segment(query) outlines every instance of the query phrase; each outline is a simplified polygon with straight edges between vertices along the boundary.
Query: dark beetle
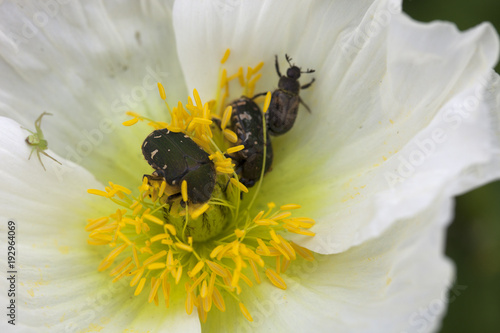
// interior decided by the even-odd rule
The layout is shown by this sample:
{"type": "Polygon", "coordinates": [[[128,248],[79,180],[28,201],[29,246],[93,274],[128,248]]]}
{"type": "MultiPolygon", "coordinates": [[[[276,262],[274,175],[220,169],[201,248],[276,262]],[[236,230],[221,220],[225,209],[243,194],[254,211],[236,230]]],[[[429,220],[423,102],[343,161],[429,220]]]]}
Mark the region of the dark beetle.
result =
{"type": "MultiPolygon", "coordinates": [[[[188,136],[182,133],[171,132],[167,129],[154,130],[147,138],[142,145],[142,150],[144,157],[154,170],[153,176],[160,177],[164,179],[168,185],[180,188],[183,181],[186,179],[188,199],[192,204],[203,203],[209,200],[214,189],[216,180],[216,175],[214,163],[209,159],[209,155],[188,136]]],[[[179,193],[168,198],[173,199],[181,195],[179,193]]]]}
{"type": "Polygon", "coordinates": [[[276,71],[279,77],[278,89],[273,92],[268,110],[266,114],[266,119],[268,130],[271,135],[281,135],[287,132],[293,127],[298,111],[299,103],[302,103],[306,109],[310,112],[309,108],[300,98],[299,93],[300,89],[305,89],[311,86],[315,80],[314,78],[307,84],[301,87],[298,80],[302,73],[313,73],[315,71],[309,69],[304,72],[302,72],[300,68],[290,63],[292,59],[287,55],[285,55],[287,61],[290,67],[287,70],[286,76],[282,76],[279,67],[278,58],[276,54],[275,61],[275,65],[276,71]]]}
{"type": "MultiPolygon", "coordinates": [[[[240,175],[240,182],[247,187],[253,186],[260,178],[263,164],[264,146],[264,136],[262,112],[255,102],[244,96],[230,103],[232,107],[231,124],[230,129],[235,132],[238,138],[236,145],[244,145],[244,149],[230,155],[237,165],[237,171],[240,175]]],[[[273,154],[271,141],[268,133],[267,135],[265,173],[270,169],[273,159],[273,154]]]]}

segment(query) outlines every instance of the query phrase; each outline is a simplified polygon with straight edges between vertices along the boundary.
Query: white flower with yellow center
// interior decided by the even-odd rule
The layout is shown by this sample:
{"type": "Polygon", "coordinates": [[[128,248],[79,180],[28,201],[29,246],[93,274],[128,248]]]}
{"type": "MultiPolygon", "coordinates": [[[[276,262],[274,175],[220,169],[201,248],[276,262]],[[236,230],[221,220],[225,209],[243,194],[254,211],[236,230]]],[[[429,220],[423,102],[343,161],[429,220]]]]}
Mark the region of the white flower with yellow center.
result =
{"type": "Polygon", "coordinates": [[[498,35],[486,23],[463,33],[448,23],[418,24],[401,13],[399,1],[292,2],[288,1],[181,1],[166,4],[155,2],[44,1],[26,4],[5,1],[0,4],[0,113],[1,237],[16,244],[13,256],[2,255],[1,274],[14,276],[14,294],[0,293],[1,306],[14,305],[13,316],[0,321],[0,331],[45,332],[235,332],[266,331],[435,332],[446,308],[446,293],[453,280],[453,267],[443,254],[444,232],[451,217],[452,197],[500,176],[500,158],[498,124],[500,92],[498,76],[491,71],[498,54],[498,35]],[[282,60],[289,53],[298,65],[315,69],[313,85],[299,94],[312,110],[309,114],[302,105],[292,131],[272,139],[274,158],[271,170],[240,200],[239,191],[247,190],[233,177],[233,164],[224,154],[241,148],[230,148],[231,130],[212,133],[212,116],[219,117],[224,129],[224,105],[240,96],[275,90],[278,82],[274,66],[275,54],[282,60]],[[172,189],[160,180],[144,177],[154,172],[141,153],[141,145],[152,129],[160,127],[189,135],[208,153],[216,168],[217,184],[208,204],[190,205],[185,184],[172,189]],[[179,192],[188,205],[171,204],[165,197],[179,192]],[[204,218],[217,229],[205,240],[204,218]],[[53,114],[36,127],[32,125],[43,111],[53,114]],[[232,54],[220,64],[227,48],[232,54]],[[165,87],[158,96],[158,81],[165,87]]]}

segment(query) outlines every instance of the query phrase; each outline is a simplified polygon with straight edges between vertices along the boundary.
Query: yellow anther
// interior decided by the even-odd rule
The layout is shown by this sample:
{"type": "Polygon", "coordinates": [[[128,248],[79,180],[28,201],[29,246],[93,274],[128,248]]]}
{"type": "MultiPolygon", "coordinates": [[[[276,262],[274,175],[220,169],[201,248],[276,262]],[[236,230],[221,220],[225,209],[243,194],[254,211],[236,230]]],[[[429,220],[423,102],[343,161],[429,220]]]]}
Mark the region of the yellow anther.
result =
{"type": "Polygon", "coordinates": [[[255,73],[259,71],[264,65],[264,62],[261,62],[255,66],[252,70],[253,73],[255,73]]]}
{"type": "Polygon", "coordinates": [[[100,227],[107,223],[109,221],[109,217],[103,217],[93,220],[89,220],[89,223],[86,225],[85,230],[87,231],[91,231],[100,227]]]}
{"type": "Polygon", "coordinates": [[[239,238],[243,237],[245,235],[245,231],[244,230],[236,229],[235,231],[235,235],[239,238]]]}
{"type": "Polygon", "coordinates": [[[273,240],[272,240],[269,242],[271,246],[280,252],[286,259],[290,260],[290,257],[286,251],[280,246],[282,244],[279,244],[273,240]]]}
{"type": "Polygon", "coordinates": [[[223,267],[219,265],[219,264],[212,261],[207,260],[206,263],[211,270],[216,274],[222,277],[226,277],[227,274],[226,273],[223,267]]]}
{"type": "Polygon", "coordinates": [[[209,256],[211,257],[209,258],[215,258],[221,251],[224,247],[224,245],[219,245],[213,249],[209,256]]]}
{"type": "Polygon", "coordinates": [[[125,121],[121,124],[124,126],[131,126],[137,123],[140,120],[137,118],[132,118],[132,119],[125,121]]]}
{"type": "Polygon", "coordinates": [[[224,130],[226,127],[229,121],[232,114],[232,106],[230,105],[225,108],[223,116],[221,123],[221,128],[224,130]]]}
{"type": "Polygon", "coordinates": [[[253,320],[253,319],[246,307],[245,307],[243,303],[240,302],[239,305],[240,310],[243,314],[247,320],[249,320],[251,323],[253,320]]]}
{"type": "Polygon", "coordinates": [[[301,208],[301,206],[297,204],[288,204],[280,206],[280,210],[284,211],[288,210],[292,210],[301,208]]]}
{"type": "Polygon", "coordinates": [[[230,50],[229,48],[227,49],[226,50],[220,62],[222,63],[220,64],[224,64],[226,62],[230,55],[230,50]]]}
{"type": "Polygon", "coordinates": [[[202,283],[202,286],[200,291],[200,295],[202,298],[206,298],[208,295],[208,285],[206,280],[205,279],[202,283]]]}
{"type": "Polygon", "coordinates": [[[164,263],[154,263],[149,265],[146,267],[150,270],[162,269],[165,268],[166,264],[164,263]]]}
{"type": "Polygon", "coordinates": [[[205,265],[204,261],[199,261],[195,266],[189,273],[188,271],[188,275],[191,277],[195,276],[198,272],[202,271],[201,270],[204,266],[205,265]]]}
{"type": "Polygon", "coordinates": [[[232,131],[226,128],[223,131],[224,136],[228,141],[232,143],[236,143],[238,140],[237,134],[232,131]]]}
{"type": "Polygon", "coordinates": [[[271,100],[271,96],[272,98],[271,92],[268,91],[266,95],[263,109],[263,113],[266,113],[269,107],[271,100]]]}
{"type": "Polygon", "coordinates": [[[257,238],[257,241],[259,245],[262,250],[266,255],[270,255],[270,251],[269,249],[266,245],[262,240],[263,239],[257,238]]]}
{"type": "Polygon", "coordinates": [[[217,167],[216,166],[216,171],[220,173],[231,174],[235,173],[233,172],[235,171],[231,168],[217,167]]]}
{"type": "Polygon", "coordinates": [[[269,232],[271,237],[275,242],[279,244],[281,242],[279,238],[278,238],[276,233],[274,229],[271,229],[269,232]]]}
{"type": "Polygon", "coordinates": [[[197,209],[191,214],[191,216],[193,219],[197,219],[200,216],[207,211],[210,206],[209,204],[205,203],[197,209]]]}
{"type": "Polygon", "coordinates": [[[192,121],[192,123],[194,123],[206,125],[211,125],[213,123],[212,120],[199,117],[194,117],[192,121]]]}
{"type": "Polygon", "coordinates": [[[157,292],[159,288],[161,281],[160,279],[153,280],[154,278],[152,280],[152,288],[149,295],[148,300],[149,304],[150,303],[154,300],[157,295],[157,292]]]}
{"type": "Polygon", "coordinates": [[[188,252],[192,252],[193,250],[194,249],[190,246],[180,242],[177,242],[176,241],[175,246],[180,249],[188,252]]]}
{"type": "Polygon", "coordinates": [[[195,88],[193,91],[193,96],[195,100],[196,104],[196,106],[200,109],[204,108],[203,107],[203,103],[202,105],[201,99],[199,95],[197,90],[195,88]]]}
{"type": "Polygon", "coordinates": [[[112,196],[107,192],[101,190],[93,189],[89,189],[86,191],[90,194],[98,195],[104,197],[108,198],[112,196]]]}
{"type": "Polygon", "coordinates": [[[158,234],[154,236],[150,239],[151,243],[153,243],[160,240],[171,237],[167,234],[163,233],[164,234],[158,234]]]}
{"type": "Polygon", "coordinates": [[[136,289],[134,293],[135,296],[138,296],[142,291],[146,282],[146,278],[144,277],[140,280],[139,284],[136,289]]]}
{"type": "Polygon", "coordinates": [[[187,184],[187,181],[185,180],[183,180],[181,186],[181,192],[183,201],[186,202],[188,201],[187,184]]]}
{"type": "Polygon", "coordinates": [[[280,213],[272,217],[272,219],[276,221],[284,219],[292,215],[290,212],[284,212],[280,213]]]}
{"type": "Polygon", "coordinates": [[[242,192],[247,193],[249,191],[247,187],[240,182],[234,178],[232,178],[231,177],[230,182],[242,191],[242,192]]]}
{"type": "Polygon", "coordinates": [[[285,282],[282,277],[273,270],[268,268],[265,272],[267,277],[268,277],[272,284],[281,289],[286,290],[287,288],[287,286],[285,282]]]}
{"type": "Polygon", "coordinates": [[[149,214],[143,214],[142,216],[143,218],[155,223],[159,225],[164,225],[164,221],[157,217],[149,214]]]}
{"type": "Polygon", "coordinates": [[[231,147],[227,149],[227,153],[230,154],[240,151],[244,149],[245,149],[244,145],[236,145],[238,146],[231,147]]]}
{"type": "Polygon", "coordinates": [[[158,197],[162,197],[165,191],[167,184],[165,181],[162,181],[162,182],[159,189],[158,196],[158,197]]]}
{"type": "Polygon", "coordinates": [[[160,259],[166,255],[167,255],[167,251],[164,250],[150,257],[146,260],[144,261],[143,266],[147,266],[152,263],[160,259]]]}
{"type": "Polygon", "coordinates": [[[255,217],[253,220],[254,222],[258,220],[264,215],[264,211],[260,211],[255,217]]]}
{"type": "Polygon", "coordinates": [[[132,260],[132,258],[131,257],[127,257],[117,266],[109,273],[110,276],[114,276],[120,273],[132,260]]]}
{"type": "Polygon", "coordinates": [[[314,257],[313,253],[309,250],[294,243],[295,242],[290,242],[290,244],[293,248],[297,254],[298,254],[303,258],[308,261],[314,261],[314,257]]]}
{"type": "Polygon", "coordinates": [[[159,81],[157,84],[160,96],[162,100],[166,100],[166,96],[165,91],[163,86],[159,81]]]}

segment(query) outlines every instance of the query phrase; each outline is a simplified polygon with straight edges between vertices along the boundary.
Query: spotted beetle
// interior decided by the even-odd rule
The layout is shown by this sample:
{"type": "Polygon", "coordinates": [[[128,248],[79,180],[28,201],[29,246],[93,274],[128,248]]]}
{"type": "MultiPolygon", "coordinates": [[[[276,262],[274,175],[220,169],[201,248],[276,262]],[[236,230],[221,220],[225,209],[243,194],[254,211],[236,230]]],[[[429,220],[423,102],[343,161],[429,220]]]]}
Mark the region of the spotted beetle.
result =
{"type": "Polygon", "coordinates": [[[194,204],[203,203],[209,200],[214,189],[216,180],[216,173],[214,163],[209,159],[209,155],[188,136],[182,133],[171,132],[167,129],[160,129],[152,132],[145,140],[142,145],[142,152],[146,160],[154,170],[153,177],[163,178],[168,185],[179,188],[179,193],[169,197],[169,201],[181,196],[180,191],[181,185],[184,180],[187,182],[187,191],[188,201],[194,204]]]}
{"type": "MultiPolygon", "coordinates": [[[[302,73],[312,73],[316,71],[309,69],[304,72],[298,67],[291,63],[291,59],[287,54],[285,57],[290,67],[287,69],[286,76],[281,75],[277,54],[275,57],[275,65],[276,71],[279,77],[278,89],[273,92],[268,110],[266,114],[266,119],[268,130],[271,135],[281,135],[287,132],[293,127],[298,111],[299,103],[303,104],[306,109],[311,112],[309,108],[301,99],[299,95],[300,89],[306,89],[310,87],[315,80],[314,78],[307,84],[301,87],[298,80],[302,73]]],[[[255,95],[257,96],[264,95],[266,93],[255,95]]]]}
{"type": "MultiPolygon", "coordinates": [[[[236,133],[238,140],[236,145],[244,145],[244,149],[230,155],[237,165],[237,171],[240,175],[240,182],[247,187],[253,186],[260,178],[263,164],[264,146],[264,137],[262,113],[257,104],[247,97],[243,96],[229,104],[232,106],[231,123],[230,127],[232,131],[236,133]]],[[[265,172],[269,171],[273,160],[273,151],[269,134],[267,134],[265,172]]]]}

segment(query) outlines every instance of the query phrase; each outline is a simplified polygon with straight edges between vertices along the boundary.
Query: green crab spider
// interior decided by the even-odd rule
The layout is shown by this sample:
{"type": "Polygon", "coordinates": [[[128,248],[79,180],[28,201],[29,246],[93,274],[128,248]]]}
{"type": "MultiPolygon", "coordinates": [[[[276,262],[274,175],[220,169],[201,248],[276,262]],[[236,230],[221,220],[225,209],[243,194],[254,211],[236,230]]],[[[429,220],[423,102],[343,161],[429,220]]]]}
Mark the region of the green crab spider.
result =
{"type": "Polygon", "coordinates": [[[36,151],[39,160],[44,170],[46,170],[41,158],[40,153],[48,157],[58,163],[62,165],[61,163],[49,155],[45,151],[48,147],[48,142],[44,138],[43,133],[41,129],[41,120],[44,115],[52,115],[51,113],[43,112],[37,119],[35,122],[36,133],[26,128],[20,127],[32,133],[25,140],[28,145],[33,147],[30,154],[28,160],[30,159],[34,151],[36,151]]]}

